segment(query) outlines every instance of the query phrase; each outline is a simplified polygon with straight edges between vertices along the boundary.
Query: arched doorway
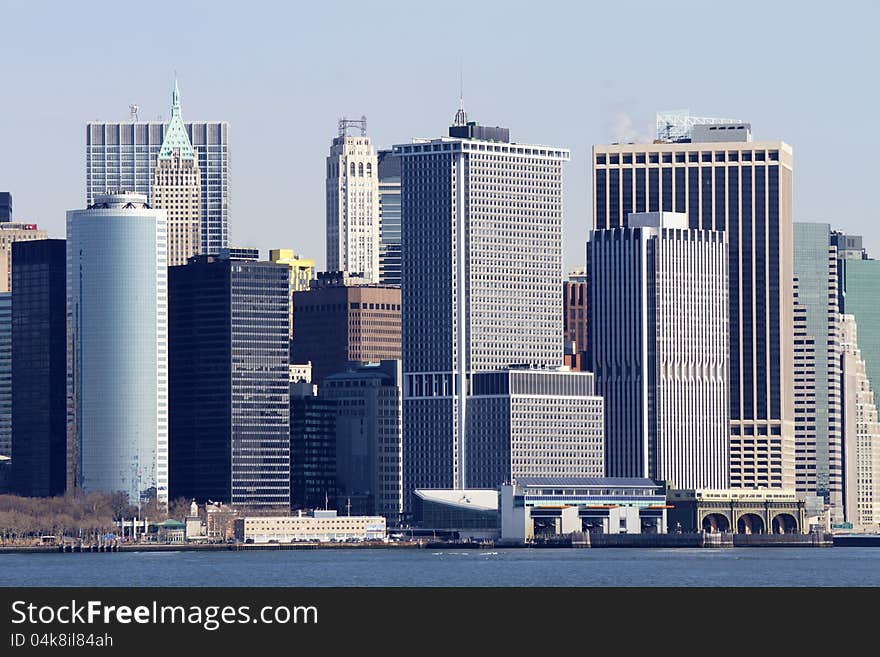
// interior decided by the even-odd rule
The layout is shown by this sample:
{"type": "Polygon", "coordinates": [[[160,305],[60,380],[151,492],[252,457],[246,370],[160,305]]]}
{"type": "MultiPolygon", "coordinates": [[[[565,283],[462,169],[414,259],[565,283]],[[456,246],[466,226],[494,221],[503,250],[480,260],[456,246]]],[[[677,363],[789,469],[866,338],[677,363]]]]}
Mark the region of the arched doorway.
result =
{"type": "Polygon", "coordinates": [[[712,513],[707,515],[703,518],[702,525],[703,531],[708,533],[723,532],[730,532],[730,524],[726,515],[719,513],[712,513]]]}
{"type": "Polygon", "coordinates": [[[795,517],[787,513],[783,513],[773,517],[772,525],[773,533],[778,534],[798,533],[798,523],[795,517]]]}
{"type": "Polygon", "coordinates": [[[750,513],[741,515],[737,523],[737,531],[741,534],[762,534],[766,532],[764,521],[758,514],[750,513]]]}

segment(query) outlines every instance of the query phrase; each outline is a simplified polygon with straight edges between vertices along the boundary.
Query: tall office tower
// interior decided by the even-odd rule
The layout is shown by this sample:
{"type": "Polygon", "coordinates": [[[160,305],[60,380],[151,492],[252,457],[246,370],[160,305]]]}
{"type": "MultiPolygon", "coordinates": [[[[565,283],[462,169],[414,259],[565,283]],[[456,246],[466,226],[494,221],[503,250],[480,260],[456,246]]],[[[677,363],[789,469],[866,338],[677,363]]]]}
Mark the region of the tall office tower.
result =
{"type": "Polygon", "coordinates": [[[360,274],[370,283],[380,283],[380,231],[378,162],[376,150],[366,135],[366,118],[359,121],[340,119],[338,136],[334,138],[326,162],[326,270],[331,271],[344,271],[360,274]],[[360,127],[362,133],[357,136],[347,135],[350,127],[360,127]]]}
{"type": "Polygon", "coordinates": [[[378,156],[380,232],[380,283],[387,285],[401,285],[401,185],[400,162],[390,150],[379,150],[378,156]]]}
{"type": "Polygon", "coordinates": [[[319,389],[319,398],[334,400],[336,411],[336,478],[338,489],[337,508],[353,515],[381,515],[394,522],[399,521],[403,508],[402,379],[400,360],[385,360],[326,377],[319,389]]]}
{"type": "Polygon", "coordinates": [[[37,225],[17,222],[5,222],[0,224],[0,292],[12,292],[12,243],[21,241],[44,240],[48,237],[46,230],[38,229],[37,225]]]}
{"type": "Polygon", "coordinates": [[[125,492],[134,505],[153,496],[163,503],[168,501],[168,372],[166,211],[150,208],[144,194],[121,192],[99,196],[90,208],[67,212],[67,311],[68,489],[79,488],[86,492],[125,492]]]}
{"type": "Polygon", "coordinates": [[[575,354],[587,351],[588,299],[588,286],[586,273],[582,270],[575,270],[569,274],[568,279],[563,282],[563,311],[564,339],[566,343],[566,351],[575,354]]]}
{"type": "Polygon", "coordinates": [[[0,222],[8,222],[12,221],[13,213],[13,198],[11,192],[0,192],[0,222]]]}
{"type": "Polygon", "coordinates": [[[461,108],[447,137],[393,146],[394,153],[401,158],[404,335],[403,358],[404,384],[405,496],[416,488],[467,488],[469,468],[467,450],[469,381],[473,373],[502,370],[516,364],[555,369],[563,363],[562,244],[562,165],[571,157],[567,149],[512,143],[507,128],[481,126],[469,121],[461,108]]]}
{"type": "MultiPolygon", "coordinates": [[[[170,125],[163,122],[96,122],[87,123],[86,136],[86,202],[89,207],[98,195],[118,189],[125,189],[147,195],[148,202],[153,203],[151,192],[160,152],[170,125]]],[[[200,215],[201,221],[201,253],[215,254],[228,245],[228,228],[230,212],[230,128],[228,122],[214,121],[184,122],[186,135],[195,152],[197,159],[195,166],[200,171],[201,197],[200,215]]]]}
{"type": "Polygon", "coordinates": [[[880,390],[880,303],[878,303],[878,289],[880,289],[880,260],[866,259],[844,258],[839,259],[841,277],[839,283],[841,290],[841,298],[840,312],[854,316],[858,326],[858,342],[872,390],[880,390]]]}
{"type": "Polygon", "coordinates": [[[325,509],[336,508],[336,403],[326,398],[318,398],[314,383],[290,383],[290,497],[292,509],[325,509]]]}
{"type": "Polygon", "coordinates": [[[800,302],[799,283],[795,277],[794,288],[794,312],[793,316],[794,346],[794,400],[796,445],[795,458],[796,490],[802,496],[816,496],[818,491],[816,450],[817,442],[816,401],[817,394],[816,367],[816,338],[807,331],[807,307],[800,302]]]}
{"type": "Polygon", "coordinates": [[[364,284],[364,279],[341,272],[321,272],[309,290],[298,291],[293,294],[296,322],[296,334],[292,344],[292,360],[296,363],[312,362],[312,378],[319,386],[326,376],[347,370],[350,363],[376,362],[401,358],[401,291],[399,287],[364,284]]]}
{"type": "Polygon", "coordinates": [[[12,457],[12,397],[13,393],[12,382],[12,292],[1,292],[0,297],[0,456],[12,457]]]}
{"type": "Polygon", "coordinates": [[[290,274],[290,339],[293,340],[294,334],[293,296],[294,292],[308,290],[315,273],[315,263],[313,259],[302,258],[291,249],[274,249],[269,252],[271,262],[284,264],[288,266],[290,274]]]}
{"type": "Polygon", "coordinates": [[[728,323],[727,246],[724,232],[689,228],[686,215],[678,212],[629,213],[626,227],[592,231],[589,246],[590,311],[589,340],[597,393],[605,399],[606,472],[610,477],[645,477],[664,481],[678,489],[720,489],[729,488],[729,432],[727,338],[728,323]]]}
{"type": "Polygon", "coordinates": [[[172,103],[171,119],[165,132],[164,139],[158,155],[151,189],[151,203],[154,208],[166,209],[168,226],[168,266],[185,265],[190,257],[202,251],[201,190],[201,177],[194,149],[187,134],[181,115],[180,97],[178,86],[175,79],[172,103]]]}
{"type": "Polygon", "coordinates": [[[12,349],[15,356],[12,365],[12,451],[15,490],[18,494],[31,497],[48,497],[62,495],[66,488],[67,428],[66,378],[67,358],[66,293],[66,241],[59,239],[17,242],[13,246],[15,275],[14,280],[12,318],[12,349]]]}
{"type": "Polygon", "coordinates": [[[805,495],[823,497],[832,507],[832,516],[837,523],[843,518],[843,460],[841,438],[841,363],[838,299],[838,249],[833,244],[830,224],[794,223],[793,268],[797,283],[797,301],[803,315],[802,327],[796,313],[794,350],[795,364],[795,462],[797,491],[805,495]]]}
{"type": "Polygon", "coordinates": [[[187,265],[169,268],[169,373],[171,484],[172,496],[251,506],[289,506],[289,287],[287,266],[271,263],[203,255],[191,258],[187,265]]]}
{"type": "Polygon", "coordinates": [[[843,420],[845,475],[845,518],[857,528],[878,531],[880,520],[880,422],[878,418],[877,399],[867,375],[866,366],[859,349],[856,322],[852,315],[842,314],[841,319],[841,337],[843,386],[845,390],[843,420]]]}
{"type": "Polygon", "coordinates": [[[686,213],[692,229],[726,231],[729,247],[729,366],[731,450],[731,486],[735,488],[791,488],[795,487],[793,384],[792,148],[784,142],[752,142],[749,125],[735,122],[691,126],[682,138],[691,142],[601,145],[593,147],[594,223],[596,230],[623,226],[630,212],[676,211],[686,213]]]}
{"type": "MultiPolygon", "coordinates": [[[[521,477],[603,477],[605,468],[603,399],[595,393],[593,373],[572,371],[507,368],[499,371],[474,372],[470,377],[471,393],[468,398],[468,427],[466,445],[466,482],[470,488],[495,488],[501,483],[514,481],[521,477]]],[[[414,391],[430,397],[432,391],[414,391]]]]}

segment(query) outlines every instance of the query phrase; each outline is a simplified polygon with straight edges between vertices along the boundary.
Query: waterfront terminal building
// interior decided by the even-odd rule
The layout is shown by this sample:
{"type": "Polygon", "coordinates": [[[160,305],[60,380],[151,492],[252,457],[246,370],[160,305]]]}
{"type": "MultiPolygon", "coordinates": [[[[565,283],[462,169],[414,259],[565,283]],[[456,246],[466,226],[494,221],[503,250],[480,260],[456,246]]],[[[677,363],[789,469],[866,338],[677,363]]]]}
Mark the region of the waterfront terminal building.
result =
{"type": "Polygon", "coordinates": [[[338,516],[336,510],[316,510],[309,515],[273,517],[251,517],[237,518],[234,523],[235,537],[237,541],[248,543],[288,543],[302,541],[319,541],[323,542],[348,541],[384,540],[386,536],[386,519],[380,516],[338,516]]]}
{"type": "Polygon", "coordinates": [[[413,498],[414,520],[420,527],[445,532],[455,531],[461,538],[492,539],[523,543],[537,538],[581,532],[622,534],[665,533],[667,525],[666,510],[666,489],[662,483],[641,478],[571,477],[521,477],[511,484],[504,484],[497,489],[441,490],[416,489],[413,498]]]}

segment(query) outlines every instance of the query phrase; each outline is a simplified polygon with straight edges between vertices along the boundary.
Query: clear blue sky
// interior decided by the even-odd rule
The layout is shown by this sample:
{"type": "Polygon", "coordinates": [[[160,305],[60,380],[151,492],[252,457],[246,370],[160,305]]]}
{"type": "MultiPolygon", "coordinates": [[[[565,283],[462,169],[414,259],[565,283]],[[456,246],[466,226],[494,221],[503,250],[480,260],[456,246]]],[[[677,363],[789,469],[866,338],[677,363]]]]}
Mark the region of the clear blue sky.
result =
{"type": "Polygon", "coordinates": [[[880,258],[880,212],[876,203],[880,149],[878,11],[875,3],[735,2],[456,2],[214,2],[154,2],[10,2],[3,5],[0,56],[0,189],[13,191],[16,215],[63,238],[65,210],[84,205],[84,125],[89,119],[127,120],[129,103],[139,103],[142,119],[168,118],[174,71],[179,75],[184,119],[228,119],[232,130],[231,244],[268,248],[291,247],[324,263],[324,160],[339,117],[367,115],[373,140],[379,147],[444,134],[457,106],[459,66],[464,70],[465,105],[472,120],[510,127],[513,140],[569,147],[573,155],[566,170],[565,265],[580,265],[591,220],[589,152],[592,144],[652,135],[655,110],[689,108],[696,115],[735,117],[751,121],[755,139],[784,139],[795,148],[795,221],[826,221],[845,231],[864,234],[872,254],[880,258]]]}

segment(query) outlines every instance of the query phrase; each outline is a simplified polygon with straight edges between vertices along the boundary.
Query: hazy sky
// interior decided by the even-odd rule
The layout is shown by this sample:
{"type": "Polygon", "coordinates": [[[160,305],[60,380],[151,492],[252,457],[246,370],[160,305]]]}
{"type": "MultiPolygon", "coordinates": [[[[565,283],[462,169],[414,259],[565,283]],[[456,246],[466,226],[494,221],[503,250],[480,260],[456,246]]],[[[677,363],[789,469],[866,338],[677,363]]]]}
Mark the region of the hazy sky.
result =
{"type": "Polygon", "coordinates": [[[444,134],[457,108],[460,65],[464,73],[465,104],[470,120],[509,127],[514,141],[569,147],[573,153],[565,175],[565,267],[580,266],[591,218],[590,145],[652,137],[655,110],[689,108],[696,115],[733,117],[751,121],[755,139],[783,139],[794,146],[795,221],[827,221],[844,231],[865,234],[867,247],[880,258],[880,214],[876,202],[880,149],[878,11],[874,3],[736,2],[456,2],[217,2],[8,2],[3,5],[0,50],[0,190],[13,191],[16,217],[47,227],[51,236],[63,237],[65,211],[85,204],[85,123],[92,119],[127,120],[129,103],[139,103],[141,120],[169,117],[174,70],[178,71],[184,120],[229,120],[231,127],[232,162],[230,244],[267,248],[291,247],[324,263],[324,162],[339,116],[368,117],[370,135],[379,147],[444,134]]]}

